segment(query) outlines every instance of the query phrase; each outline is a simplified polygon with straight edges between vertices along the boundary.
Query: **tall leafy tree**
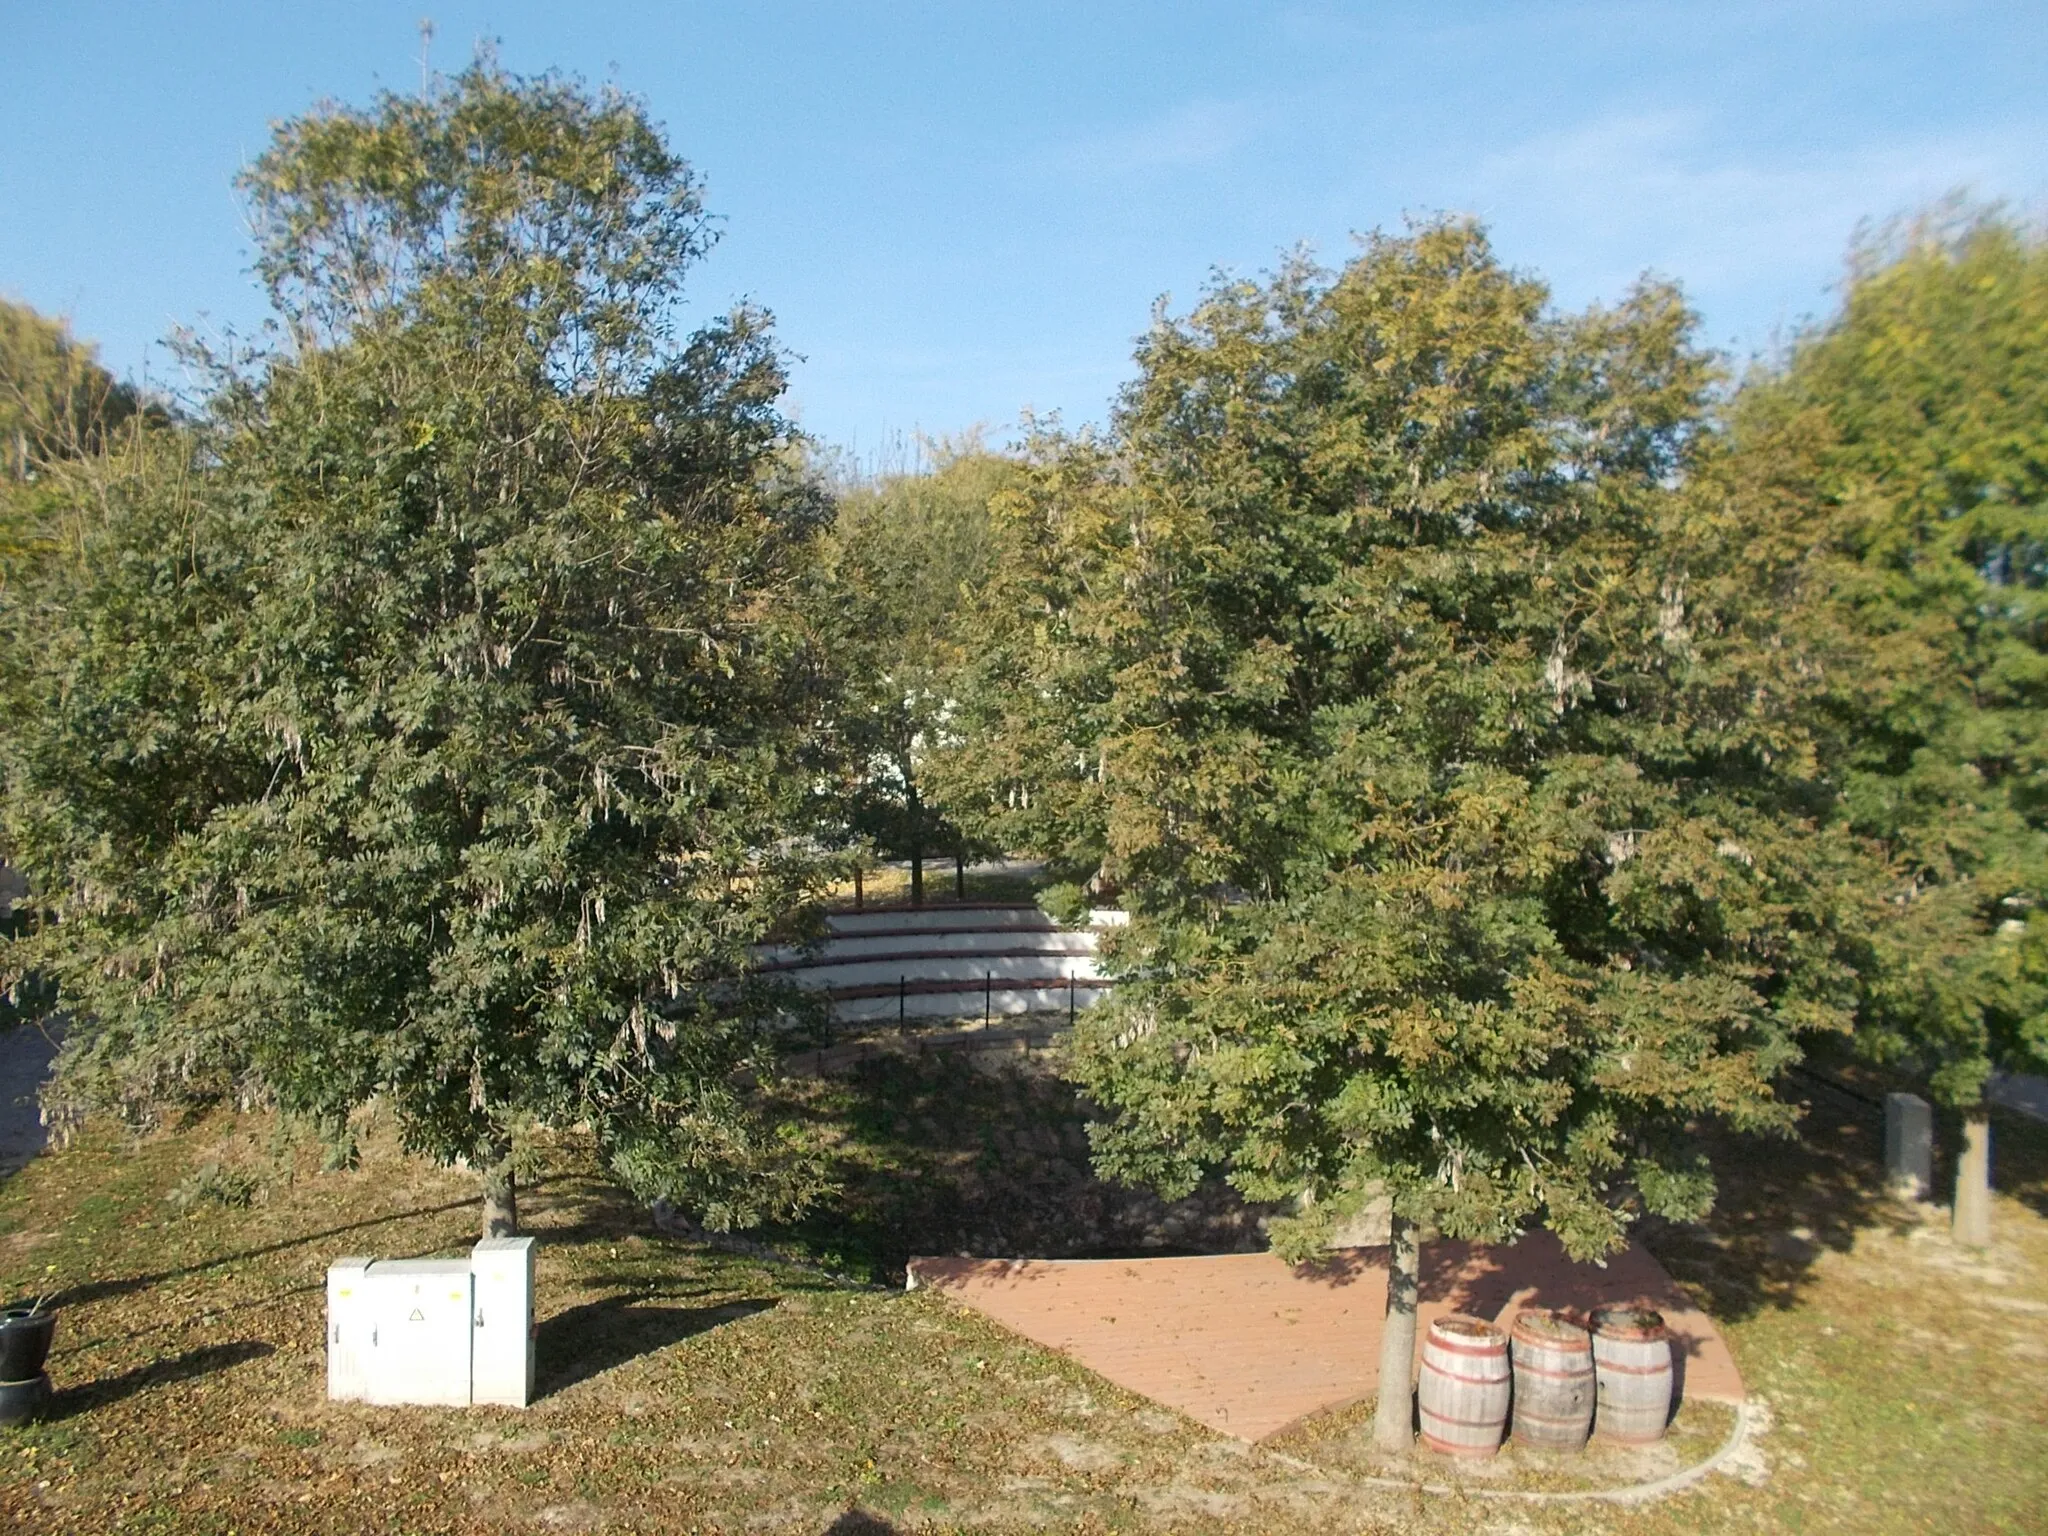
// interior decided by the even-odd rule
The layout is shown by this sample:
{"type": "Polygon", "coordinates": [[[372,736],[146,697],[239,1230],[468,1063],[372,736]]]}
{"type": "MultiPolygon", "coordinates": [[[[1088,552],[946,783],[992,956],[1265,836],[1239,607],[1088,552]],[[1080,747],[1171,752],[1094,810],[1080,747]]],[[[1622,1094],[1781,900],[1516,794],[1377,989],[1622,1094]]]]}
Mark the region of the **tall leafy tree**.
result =
{"type": "MultiPolygon", "coordinates": [[[[100,455],[125,438],[140,448],[140,438],[122,429],[164,421],[160,405],[144,409],[139,393],[100,367],[93,347],[74,338],[65,322],[40,315],[26,306],[0,300],[0,592],[30,576],[53,553],[49,516],[62,500],[50,472],[86,455],[100,455]]],[[[23,976],[0,992],[0,1026],[38,1014],[52,1001],[45,978],[23,976]]],[[[33,911],[13,904],[22,891],[19,871],[5,861],[5,845],[0,843],[0,904],[9,908],[0,918],[0,931],[14,934],[33,921],[33,911]]],[[[11,669],[0,656],[0,690],[8,686],[11,669]]]]}
{"type": "Polygon", "coordinates": [[[1101,741],[1111,685],[1111,656],[1083,632],[1091,591],[1110,576],[1103,567],[1101,484],[1112,471],[1108,446],[1091,434],[1064,436],[1054,423],[1036,423],[1029,432],[1019,461],[987,502],[988,552],[981,582],[965,594],[958,623],[973,642],[963,647],[949,679],[947,729],[935,737],[923,763],[926,781],[955,818],[987,848],[1038,850],[1062,878],[1091,879],[1106,896],[1114,887],[1114,866],[1107,856],[1101,741]]]}
{"type": "Polygon", "coordinates": [[[555,78],[517,79],[483,59],[459,77],[361,109],[326,107],[286,123],[242,179],[277,320],[270,346],[250,356],[198,358],[215,380],[205,414],[146,460],[80,466],[61,515],[70,557],[6,606],[7,641],[24,680],[4,736],[6,831],[52,920],[13,957],[58,976],[75,1014],[53,1095],[60,1112],[258,1092],[336,1129],[373,1096],[392,1106],[412,1147],[480,1170],[487,1234],[516,1225],[514,1150],[525,1125],[588,1123],[625,1184],[731,1224],[800,1205],[815,1187],[804,1149],[758,1111],[751,1087],[774,1071],[753,993],[732,981],[746,950],[809,889],[812,867],[779,833],[810,772],[808,668],[781,622],[827,505],[788,464],[782,368],[762,313],[742,309],[685,334],[677,327],[684,275],[711,241],[695,178],[633,99],[555,78]]]}
{"type": "Polygon", "coordinates": [[[2006,220],[1953,208],[1882,235],[1858,254],[1840,313],[1798,343],[1785,368],[1752,381],[1740,398],[1734,441],[1738,483],[1775,492],[1828,568],[1802,610],[1802,622],[1836,654],[1828,691],[1844,737],[1847,815],[1887,856],[1886,888],[1858,1039],[1872,1054],[1923,1074],[1937,1100],[1965,1117],[1955,1205],[1957,1232],[1977,1244],[1988,1240],[1989,1127],[1983,1092],[1991,1072],[2048,1067],[2048,425],[2048,241],[2006,220]]]}
{"type": "Polygon", "coordinates": [[[951,736],[963,671],[979,645],[972,596],[987,578],[993,554],[988,505],[1015,476],[1015,465],[972,442],[939,445],[938,462],[930,473],[893,476],[842,494],[812,604],[821,640],[839,678],[833,720],[845,775],[833,805],[843,838],[909,861],[911,902],[923,904],[927,860],[936,853],[963,859],[981,843],[934,796],[927,763],[951,736]]]}
{"type": "Polygon", "coordinates": [[[0,587],[20,574],[47,550],[45,471],[84,455],[101,453],[120,438],[123,426],[166,419],[161,406],[145,408],[137,391],[112,377],[98,362],[93,347],[74,338],[65,323],[41,315],[26,306],[0,300],[0,587]]]}
{"type": "Polygon", "coordinates": [[[41,315],[26,306],[0,300],[0,477],[25,482],[44,464],[100,448],[111,433],[143,408],[137,390],[117,380],[97,361],[94,348],[75,339],[65,323],[41,315]]]}
{"type": "Polygon", "coordinates": [[[1034,486],[1016,508],[1017,657],[1039,684],[1018,708],[1026,729],[1089,732],[1016,769],[1070,849],[1096,839],[1134,917],[1113,955],[1126,981],[1076,1032],[1075,1073],[1108,1115],[1095,1140],[1100,1167],[1175,1195],[1217,1170],[1250,1198],[1298,1202],[1276,1246],[1306,1256],[1371,1199],[1391,1199],[1393,1239],[1379,1435],[1406,1445],[1420,1234],[1499,1240],[1540,1221],[1581,1258],[1611,1251],[1642,1212],[1696,1218],[1712,1201],[1712,1173],[1687,1129],[1702,1119],[1778,1132],[1794,1118],[1771,1088],[1805,1030],[1844,1027],[1853,981],[1838,889],[1855,866],[1847,841],[1823,827],[1832,795],[1797,709],[1799,654],[1779,641],[1767,582],[1797,580],[1797,561],[1757,570],[1720,503],[1683,495],[1714,375],[1677,293],[1645,283],[1615,309],[1557,316],[1540,284],[1502,267],[1478,228],[1453,221],[1374,240],[1340,273],[1292,263],[1268,283],[1223,282],[1184,319],[1159,318],[1107,439],[1041,452],[1034,486]]]}

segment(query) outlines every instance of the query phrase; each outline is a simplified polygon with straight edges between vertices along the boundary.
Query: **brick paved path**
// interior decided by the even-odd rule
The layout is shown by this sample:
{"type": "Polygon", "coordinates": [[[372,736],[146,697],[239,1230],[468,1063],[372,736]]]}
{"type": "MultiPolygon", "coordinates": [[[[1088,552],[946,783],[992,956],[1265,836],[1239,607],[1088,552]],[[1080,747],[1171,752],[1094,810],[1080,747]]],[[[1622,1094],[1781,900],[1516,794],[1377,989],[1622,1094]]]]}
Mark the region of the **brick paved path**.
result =
{"type": "MultiPolygon", "coordinates": [[[[1119,1385],[1152,1398],[1226,1434],[1248,1441],[1263,1439],[1313,1413],[1374,1395],[1385,1301],[1386,1249],[1341,1250],[1318,1264],[1293,1270],[1271,1254],[1083,1261],[920,1258],[910,1261],[911,1284],[933,1287],[1041,1344],[1061,1351],[1119,1385]]],[[[1663,1313],[1676,1338],[1682,1394],[1736,1403],[1745,1395],[1741,1377],[1719,1332],[1645,1250],[1633,1245],[1601,1267],[1571,1263],[1548,1233],[1536,1233],[1502,1249],[1442,1241],[1424,1245],[1421,1326],[1447,1311],[1468,1311],[1508,1324],[1521,1306],[1588,1307],[1610,1301],[1646,1301],[1663,1313]]]]}

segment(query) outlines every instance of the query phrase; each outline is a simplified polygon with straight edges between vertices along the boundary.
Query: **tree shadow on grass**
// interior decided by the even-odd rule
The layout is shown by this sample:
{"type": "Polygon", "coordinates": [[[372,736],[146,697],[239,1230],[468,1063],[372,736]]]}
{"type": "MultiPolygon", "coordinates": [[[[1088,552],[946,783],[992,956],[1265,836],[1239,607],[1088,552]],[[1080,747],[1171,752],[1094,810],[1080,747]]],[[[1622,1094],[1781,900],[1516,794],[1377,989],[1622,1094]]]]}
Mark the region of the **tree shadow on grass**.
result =
{"type": "Polygon", "coordinates": [[[841,1515],[823,1532],[821,1536],[895,1536],[899,1528],[887,1520],[864,1509],[852,1508],[841,1515]]]}
{"type": "Polygon", "coordinates": [[[1788,1085],[1806,1107],[1797,1138],[1783,1139],[1710,1132],[1706,1138],[1718,1185],[1716,1206],[1705,1222],[1691,1226],[1644,1220],[1637,1235],[1672,1275],[1698,1293],[1708,1312],[1727,1322],[1797,1305],[1823,1252],[1849,1252],[1860,1232],[1881,1228],[1903,1233],[1917,1223],[1915,1213],[1889,1196],[1883,1186],[1883,1108],[1804,1077],[1788,1085]]]}
{"type": "Polygon", "coordinates": [[[1254,1210],[1218,1181],[1171,1205],[1148,1192],[1107,1183],[1095,1174],[1087,1128],[1092,1112],[1070,1084],[1026,1062],[937,1054],[876,1058],[790,1090],[784,1107],[791,1118],[810,1125],[834,1147],[832,1176],[839,1192],[796,1223],[765,1228],[757,1235],[772,1245],[801,1253],[834,1270],[884,1284],[902,1284],[910,1255],[973,1254],[985,1256],[1094,1257],[1246,1251],[1264,1246],[1254,1210]]]}
{"type": "MultiPolygon", "coordinates": [[[[1811,1280],[1814,1263],[1825,1251],[1848,1252],[1863,1230],[1909,1231],[1931,1220],[1945,1225],[1946,1212],[1901,1203],[1885,1189],[1883,1091],[1891,1084],[1844,1063],[1822,1060],[1819,1071],[1803,1070],[1787,1078],[1788,1096],[1803,1101],[1806,1111],[1796,1140],[1718,1135],[1708,1137],[1719,1189],[1716,1207],[1705,1223],[1690,1227],[1645,1221],[1638,1235],[1675,1277],[1691,1286],[1717,1317],[1731,1321],[1796,1305],[1811,1280]]],[[[2048,1125],[2003,1110],[1993,1109],[1993,1188],[2048,1216],[2048,1125]]],[[[1962,1130],[1958,1115],[1937,1110],[1932,1200],[1937,1209],[1950,1203],[1962,1130]]]]}
{"type": "Polygon", "coordinates": [[[62,1388],[54,1394],[45,1416],[51,1419],[69,1418],[117,1402],[146,1390],[190,1381],[275,1353],[275,1346],[259,1340],[242,1340],[224,1344],[207,1346],[143,1365],[117,1375],[62,1388]]]}
{"type": "Polygon", "coordinates": [[[426,1216],[442,1214],[476,1204],[474,1197],[442,1204],[399,1211],[291,1237],[181,1267],[157,1272],[90,1282],[68,1288],[49,1297],[46,1303],[51,1309],[76,1306],[128,1295],[168,1282],[285,1251],[349,1233],[426,1216]]]}
{"type": "Polygon", "coordinates": [[[671,1292],[639,1290],[622,1292],[568,1309],[540,1323],[536,1333],[536,1399],[550,1396],[629,1361],[664,1348],[728,1322],[774,1307],[775,1300],[745,1299],[714,1306],[682,1306],[661,1304],[671,1292]]]}
{"type": "MultiPolygon", "coordinates": [[[[1992,1132],[1992,1181],[1995,1189],[2021,1202],[2037,1214],[2048,1218],[2048,1124],[2017,1112],[1996,1108],[1991,1112],[1992,1132]]],[[[1945,1143],[1951,1147],[1960,1145],[1960,1124],[1942,1126],[1945,1143]]]]}

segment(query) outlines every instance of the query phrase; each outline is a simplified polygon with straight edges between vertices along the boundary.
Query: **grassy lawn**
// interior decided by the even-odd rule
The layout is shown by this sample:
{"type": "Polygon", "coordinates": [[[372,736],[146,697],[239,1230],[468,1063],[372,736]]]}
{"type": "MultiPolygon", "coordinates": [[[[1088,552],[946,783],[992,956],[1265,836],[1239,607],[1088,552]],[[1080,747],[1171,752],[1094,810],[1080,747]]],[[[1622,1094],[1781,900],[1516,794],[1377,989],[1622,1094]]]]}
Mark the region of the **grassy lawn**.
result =
{"type": "MultiPolygon", "coordinates": [[[[1819,1103],[1802,1146],[1733,1149],[1726,1199],[1707,1229],[1655,1234],[1657,1249],[1722,1319],[1770,1426],[1732,1474],[1648,1507],[1522,1504],[1404,1492],[1359,1481],[1394,1471],[1364,1450],[1365,1412],[1325,1416],[1260,1449],[1225,1440],[929,1295],[840,1284],[812,1271],[661,1237],[605,1184],[573,1139],[546,1148],[548,1172],[523,1209],[540,1242],[540,1401],[528,1412],[373,1409],[324,1401],[323,1270],[337,1256],[454,1254],[467,1247],[475,1219],[468,1178],[409,1160],[372,1129],[359,1170],[327,1174],[267,1116],[218,1116],[135,1143],[104,1126],[0,1185],[0,1293],[35,1290],[52,1264],[64,1312],[51,1371],[62,1393],[56,1420],[0,1436],[0,1531],[326,1532],[1067,1530],[1441,1532],[2040,1531],[2048,1496],[2048,1149],[2039,1127],[2000,1122],[1997,1247],[1978,1257],[1874,1191],[1876,1128],[1819,1103]]],[[[1056,1087],[939,1062],[893,1064],[812,1090],[806,1112],[842,1126],[846,1196],[835,1215],[776,1236],[778,1243],[883,1276],[909,1248],[943,1251],[972,1237],[1020,1246],[1048,1233],[1061,1201],[1099,1199],[1056,1087]]],[[[1469,1487],[1565,1487],[1589,1475],[1638,1476],[1706,1453],[1727,1425],[1726,1411],[1698,1404],[1665,1450],[1583,1464],[1503,1464],[1463,1479],[1469,1487]]]]}
{"type": "MultiPolygon", "coordinates": [[[[973,868],[967,872],[964,897],[959,892],[955,866],[949,856],[928,861],[925,870],[925,905],[938,906],[950,905],[963,900],[970,903],[1030,903],[1050,878],[1041,870],[973,868]]],[[[908,904],[911,891],[908,867],[890,864],[868,871],[863,880],[862,900],[869,906],[908,904]]],[[[856,890],[849,879],[826,892],[827,903],[836,910],[854,910],[856,890]]]]}

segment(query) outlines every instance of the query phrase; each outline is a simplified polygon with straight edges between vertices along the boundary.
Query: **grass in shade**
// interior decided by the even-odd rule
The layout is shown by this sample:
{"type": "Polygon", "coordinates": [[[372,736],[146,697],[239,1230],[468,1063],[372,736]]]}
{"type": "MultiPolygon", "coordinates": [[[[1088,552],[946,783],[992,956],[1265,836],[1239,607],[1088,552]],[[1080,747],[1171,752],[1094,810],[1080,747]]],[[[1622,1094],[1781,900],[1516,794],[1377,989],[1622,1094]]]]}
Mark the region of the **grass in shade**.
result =
{"type": "MultiPolygon", "coordinates": [[[[60,1392],[56,1418],[0,1436],[0,1529],[9,1532],[743,1532],[1029,1531],[1555,1533],[2039,1531],[2048,1490],[2048,1141],[2041,1126],[2001,1120],[1996,1245],[1981,1256],[1952,1246],[1937,1213],[1890,1204],[1878,1193],[1878,1128],[1849,1101],[1816,1105],[1799,1145],[1728,1148],[1724,1201],[1705,1228],[1655,1232],[1652,1245],[1725,1325],[1768,1427],[1735,1466],[1668,1500],[1642,1508],[1497,1502],[1488,1489],[1552,1489],[1652,1474],[1705,1456],[1726,1432],[1727,1410],[1690,1405],[1667,1446],[1561,1462],[1519,1456],[1463,1471],[1426,1456],[1391,1464],[1368,1450],[1368,1410],[1325,1415],[1260,1448],[1226,1440],[928,1294],[848,1285],[807,1267],[663,1237],[609,1186],[575,1137],[553,1141],[523,1211],[540,1244],[539,1402],[527,1412],[376,1409],[324,1401],[323,1270],[336,1257],[459,1254],[477,1219],[468,1177],[413,1161],[373,1122],[359,1169],[321,1174],[318,1151],[265,1115],[217,1115],[139,1140],[102,1125],[0,1185],[0,1294],[36,1291],[53,1264],[62,1316],[51,1372],[60,1392]],[[1363,1482],[1387,1476],[1456,1480],[1447,1497],[1363,1482]]],[[[1041,1222],[1061,1198],[1093,1198],[1070,1125],[1078,1114],[1043,1077],[983,1073],[971,1097],[956,1064],[911,1062],[818,1089],[808,1112],[840,1125],[849,1191],[836,1210],[777,1241],[885,1273],[893,1257],[1003,1217],[1005,1148],[1034,1149],[1011,1204],[1041,1222]]]]}

